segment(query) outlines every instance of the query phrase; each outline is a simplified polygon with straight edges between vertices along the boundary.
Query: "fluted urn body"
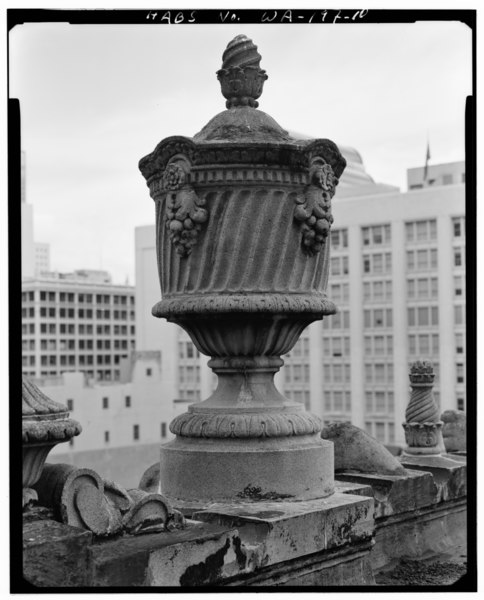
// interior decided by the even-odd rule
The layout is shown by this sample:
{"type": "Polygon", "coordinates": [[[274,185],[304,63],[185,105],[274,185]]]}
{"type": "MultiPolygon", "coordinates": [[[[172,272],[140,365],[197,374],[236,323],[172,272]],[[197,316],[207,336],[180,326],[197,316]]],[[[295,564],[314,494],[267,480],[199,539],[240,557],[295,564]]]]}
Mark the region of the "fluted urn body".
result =
{"type": "Polygon", "coordinates": [[[200,352],[211,357],[209,364],[220,380],[212,397],[191,406],[188,412],[176,418],[169,427],[178,438],[161,448],[161,490],[176,502],[202,502],[246,498],[259,499],[280,497],[301,499],[325,496],[333,492],[332,445],[320,439],[320,419],[306,412],[303,405],[286,400],[274,387],[273,376],[282,365],[281,355],[290,351],[307,325],[337,311],[326,295],[329,260],[328,235],[332,224],[331,199],[346,163],[335,144],[328,140],[294,140],[269,116],[256,108],[266,74],[259,67],[260,56],[252,42],[240,35],[227,46],[222,69],[218,72],[228,109],[218,114],[193,138],[173,136],[162,141],[153,152],[139,162],[155,203],[158,265],[162,299],[153,309],[153,314],[183,326],[200,352]]]}

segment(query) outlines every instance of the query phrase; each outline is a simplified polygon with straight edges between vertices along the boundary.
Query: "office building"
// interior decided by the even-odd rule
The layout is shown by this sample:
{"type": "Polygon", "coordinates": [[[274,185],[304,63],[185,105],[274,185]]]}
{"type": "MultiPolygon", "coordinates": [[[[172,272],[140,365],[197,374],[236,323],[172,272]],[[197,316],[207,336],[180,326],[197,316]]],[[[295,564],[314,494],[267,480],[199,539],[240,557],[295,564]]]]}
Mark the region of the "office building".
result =
{"type": "Polygon", "coordinates": [[[79,270],[69,274],[50,273],[42,277],[22,280],[22,370],[24,375],[33,378],[57,377],[67,371],[82,371],[90,378],[99,381],[118,381],[121,377],[121,364],[135,347],[135,296],[133,286],[112,285],[110,275],[103,271],[79,270]]]}
{"type": "Polygon", "coordinates": [[[41,277],[50,272],[50,246],[48,243],[34,242],[34,265],[35,277],[41,277]]]}

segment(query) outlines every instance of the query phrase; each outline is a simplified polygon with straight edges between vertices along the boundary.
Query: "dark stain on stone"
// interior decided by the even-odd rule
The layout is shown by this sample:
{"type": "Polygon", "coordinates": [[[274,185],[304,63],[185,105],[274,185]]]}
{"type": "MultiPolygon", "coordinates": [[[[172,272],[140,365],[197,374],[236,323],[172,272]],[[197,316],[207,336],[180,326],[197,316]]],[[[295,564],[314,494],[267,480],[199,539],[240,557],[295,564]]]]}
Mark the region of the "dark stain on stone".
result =
{"type": "Polygon", "coordinates": [[[294,496],[286,494],[281,494],[273,491],[265,492],[263,494],[261,487],[247,485],[242,492],[237,493],[237,497],[245,499],[262,500],[273,500],[289,498],[294,496]]]}
{"type": "Polygon", "coordinates": [[[180,586],[198,586],[210,583],[215,582],[220,575],[220,572],[224,562],[224,558],[230,546],[230,541],[228,538],[222,548],[221,548],[213,554],[208,556],[204,561],[197,564],[189,566],[180,578],[180,586]]]}
{"type": "Polygon", "coordinates": [[[247,558],[245,553],[242,549],[241,545],[242,545],[240,537],[234,536],[232,539],[238,565],[241,570],[245,569],[247,558]]]}

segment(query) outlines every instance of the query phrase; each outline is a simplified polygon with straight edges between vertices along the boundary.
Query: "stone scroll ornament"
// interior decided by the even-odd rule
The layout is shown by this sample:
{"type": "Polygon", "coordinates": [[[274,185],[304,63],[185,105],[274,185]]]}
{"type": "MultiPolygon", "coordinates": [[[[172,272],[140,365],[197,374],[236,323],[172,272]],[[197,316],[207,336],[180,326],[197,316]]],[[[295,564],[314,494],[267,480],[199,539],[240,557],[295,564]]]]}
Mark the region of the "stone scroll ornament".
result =
{"type": "Polygon", "coordinates": [[[35,488],[40,504],[52,510],[55,518],[60,522],[89,531],[100,537],[107,537],[123,533],[134,535],[146,533],[156,533],[169,530],[174,527],[185,527],[185,520],[181,513],[173,508],[167,499],[159,493],[151,493],[138,489],[125,489],[115,482],[104,480],[93,470],[85,468],[77,468],[67,464],[47,464],[35,488]]]}
{"type": "Polygon", "coordinates": [[[190,165],[185,158],[177,158],[167,165],[162,178],[163,189],[166,194],[166,203],[165,207],[166,225],[171,240],[175,247],[178,254],[183,257],[188,256],[196,242],[203,223],[208,220],[208,213],[205,207],[205,199],[199,197],[189,182],[190,165]]]}
{"type": "Polygon", "coordinates": [[[313,160],[309,170],[309,183],[302,195],[297,195],[294,217],[297,222],[301,223],[302,239],[302,246],[305,253],[312,256],[321,251],[329,234],[333,219],[331,208],[331,200],[335,192],[335,188],[338,182],[331,166],[322,159],[318,158],[313,160]]]}

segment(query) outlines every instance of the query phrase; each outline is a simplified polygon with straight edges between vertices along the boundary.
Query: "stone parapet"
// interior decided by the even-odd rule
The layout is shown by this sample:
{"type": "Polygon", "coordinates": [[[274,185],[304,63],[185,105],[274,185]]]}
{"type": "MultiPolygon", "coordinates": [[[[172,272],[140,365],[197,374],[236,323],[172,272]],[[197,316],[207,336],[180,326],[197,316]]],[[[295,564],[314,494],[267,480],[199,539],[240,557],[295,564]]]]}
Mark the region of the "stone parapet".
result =
{"type": "Polygon", "coordinates": [[[303,502],[265,502],[218,505],[194,514],[195,519],[232,527],[236,527],[245,546],[258,548],[259,564],[264,567],[310,555],[314,553],[367,541],[371,541],[373,534],[373,503],[372,498],[336,493],[328,498],[303,502]]]}
{"type": "Polygon", "coordinates": [[[38,587],[63,587],[72,588],[89,585],[90,559],[89,549],[92,542],[92,533],[48,519],[33,521],[24,521],[23,528],[23,575],[26,581],[38,587]]]}
{"type": "Polygon", "coordinates": [[[340,489],[343,482],[349,485],[368,486],[374,499],[375,537],[375,545],[371,554],[372,566],[375,573],[391,568],[400,559],[424,559],[439,555],[452,554],[466,548],[467,538],[467,495],[466,481],[467,469],[464,461],[441,456],[404,456],[400,458],[407,471],[407,476],[372,475],[353,472],[337,474],[338,479],[335,483],[336,489],[340,489]]]}
{"type": "Polygon", "coordinates": [[[461,457],[455,457],[450,455],[438,456],[409,456],[404,453],[400,458],[402,463],[405,468],[418,470],[427,472],[432,474],[438,490],[438,502],[443,501],[456,499],[467,495],[467,470],[466,461],[461,457]]]}
{"type": "Polygon", "coordinates": [[[427,461],[439,464],[413,466],[404,477],[350,472],[338,474],[333,495],[322,499],[305,501],[267,500],[215,503],[195,513],[185,529],[136,536],[128,535],[107,540],[93,537],[91,533],[48,520],[24,521],[24,575],[28,581],[40,587],[134,587],[199,589],[208,586],[351,586],[374,585],[374,575],[391,568],[403,559],[424,560],[439,556],[466,552],[466,526],[467,508],[465,463],[439,457],[427,457],[427,461]]]}
{"type": "Polygon", "coordinates": [[[196,519],[188,520],[186,529],[136,536],[124,536],[109,540],[92,537],[91,533],[51,521],[40,521],[24,524],[24,538],[26,547],[24,575],[28,581],[40,587],[163,587],[198,588],[211,585],[224,586],[271,585],[364,585],[374,583],[369,558],[374,533],[373,498],[335,492],[330,498],[305,502],[247,502],[236,505],[217,505],[196,514],[196,519]],[[34,530],[39,532],[40,543],[34,543],[34,530]],[[56,566],[47,565],[52,555],[56,558],[56,566]]]}
{"type": "Polygon", "coordinates": [[[337,475],[339,480],[356,484],[366,484],[370,490],[370,494],[374,499],[375,512],[374,513],[375,519],[379,519],[393,515],[415,510],[424,507],[433,505],[439,501],[439,491],[431,474],[422,472],[409,470],[407,476],[398,476],[367,474],[352,472],[346,472],[337,475]]]}

